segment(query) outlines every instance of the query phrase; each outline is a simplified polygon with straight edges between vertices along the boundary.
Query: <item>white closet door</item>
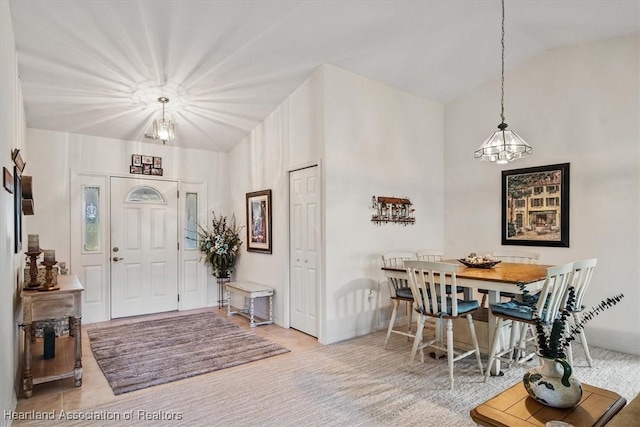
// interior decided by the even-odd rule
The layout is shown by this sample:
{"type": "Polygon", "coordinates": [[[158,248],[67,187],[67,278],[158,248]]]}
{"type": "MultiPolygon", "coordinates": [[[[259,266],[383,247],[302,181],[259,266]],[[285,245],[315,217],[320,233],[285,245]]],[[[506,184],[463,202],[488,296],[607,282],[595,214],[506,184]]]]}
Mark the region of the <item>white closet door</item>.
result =
{"type": "Polygon", "coordinates": [[[318,298],[321,262],[321,227],[320,216],[321,208],[320,185],[317,166],[290,172],[290,326],[312,336],[318,337],[318,298]]]}

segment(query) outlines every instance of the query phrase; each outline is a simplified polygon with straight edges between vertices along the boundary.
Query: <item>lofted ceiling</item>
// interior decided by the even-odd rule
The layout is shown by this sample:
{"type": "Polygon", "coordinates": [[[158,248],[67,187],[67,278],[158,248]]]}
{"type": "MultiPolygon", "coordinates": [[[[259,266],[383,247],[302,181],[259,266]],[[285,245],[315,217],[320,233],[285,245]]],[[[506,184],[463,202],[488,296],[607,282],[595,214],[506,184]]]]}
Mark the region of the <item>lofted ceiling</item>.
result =
{"type": "MultiPolygon", "coordinates": [[[[144,142],[153,120],[161,116],[160,96],[168,96],[167,114],[176,124],[176,139],[168,144],[183,147],[228,152],[237,144],[323,63],[329,63],[388,85],[443,104],[500,75],[500,2],[495,0],[329,1],[177,1],[9,0],[28,127],[144,142]]],[[[634,34],[640,32],[640,1],[596,0],[506,0],[506,70],[551,48],[634,34]]]]}

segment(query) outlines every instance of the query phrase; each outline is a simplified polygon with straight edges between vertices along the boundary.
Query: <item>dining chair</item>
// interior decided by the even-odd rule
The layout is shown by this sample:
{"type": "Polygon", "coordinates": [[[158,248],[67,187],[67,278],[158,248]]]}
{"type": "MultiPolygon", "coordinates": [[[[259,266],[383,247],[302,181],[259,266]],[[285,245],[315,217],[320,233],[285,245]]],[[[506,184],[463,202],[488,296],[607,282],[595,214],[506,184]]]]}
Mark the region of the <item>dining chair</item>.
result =
{"type": "Polygon", "coordinates": [[[551,324],[560,313],[562,305],[565,301],[567,291],[570,285],[573,271],[573,263],[548,268],[546,277],[542,290],[536,295],[537,301],[534,307],[515,300],[490,305],[490,309],[493,315],[497,320],[490,349],[488,363],[485,373],[485,382],[489,375],[493,364],[496,359],[510,363],[514,360],[513,355],[517,354],[515,361],[521,363],[532,358],[536,353],[530,353],[520,357],[521,352],[526,352],[525,348],[519,347],[522,340],[516,345],[516,331],[524,333],[525,329],[519,325],[536,325],[536,314],[545,324],[551,324]],[[512,321],[509,344],[506,348],[498,352],[498,345],[504,321],[512,321]]]}
{"type": "MultiPolygon", "coordinates": [[[[412,331],[412,314],[413,296],[407,280],[396,278],[389,278],[388,281],[389,284],[392,304],[392,311],[386,337],[383,348],[387,349],[387,344],[392,333],[414,338],[415,334],[412,331]],[[398,310],[401,302],[406,304],[408,318],[406,331],[402,331],[394,328],[398,310]]],[[[391,267],[404,268],[404,260],[415,260],[417,255],[413,252],[391,252],[382,255],[382,262],[384,267],[391,267]]]]}
{"type": "Polygon", "coordinates": [[[420,250],[416,252],[416,259],[422,261],[430,261],[441,262],[444,256],[444,251],[440,250],[430,249],[426,249],[424,250],[420,250]]]}
{"type": "MultiPolygon", "coordinates": [[[[440,262],[444,259],[444,251],[440,250],[430,249],[426,249],[424,250],[420,250],[416,252],[416,256],[417,260],[423,261],[427,261],[440,262]]],[[[464,287],[458,285],[456,292],[459,293],[464,293],[464,287]]],[[[447,285],[447,293],[450,293],[450,287],[451,286],[447,285]]]]}
{"type": "Polygon", "coordinates": [[[454,377],[453,372],[454,362],[471,355],[475,354],[481,376],[483,373],[483,369],[472,314],[479,307],[478,300],[460,300],[446,292],[447,278],[449,278],[448,284],[454,288],[457,284],[456,273],[459,265],[440,262],[422,261],[405,261],[404,264],[406,268],[414,300],[414,308],[418,315],[417,327],[409,364],[411,370],[417,350],[421,351],[421,361],[424,362],[424,349],[428,347],[446,352],[448,364],[450,389],[454,389],[454,377]],[[473,350],[459,350],[454,348],[453,341],[453,320],[466,316],[473,345],[473,350]],[[441,324],[436,329],[436,337],[423,342],[423,329],[428,318],[434,319],[441,324]],[[446,321],[446,342],[443,341],[442,332],[445,325],[446,321]]]}
{"type": "MultiPolygon", "coordinates": [[[[512,250],[495,250],[491,255],[495,258],[504,262],[517,263],[537,264],[541,254],[532,251],[512,250]]],[[[486,308],[488,294],[488,290],[480,289],[478,291],[482,296],[481,306],[486,308]]],[[[515,294],[512,293],[502,292],[500,297],[511,299],[515,299],[515,294]]]]}
{"type": "MultiPolygon", "coordinates": [[[[573,263],[573,272],[571,286],[574,286],[575,298],[575,303],[573,309],[569,309],[571,322],[575,325],[579,324],[582,319],[582,311],[586,308],[583,304],[583,299],[592,277],[598,259],[587,259],[585,260],[577,261],[573,263]]],[[[589,367],[593,367],[593,361],[590,354],[584,328],[579,331],[581,342],[589,367]]],[[[567,356],[569,364],[573,367],[573,356],[570,341],[567,350],[567,356]]]]}

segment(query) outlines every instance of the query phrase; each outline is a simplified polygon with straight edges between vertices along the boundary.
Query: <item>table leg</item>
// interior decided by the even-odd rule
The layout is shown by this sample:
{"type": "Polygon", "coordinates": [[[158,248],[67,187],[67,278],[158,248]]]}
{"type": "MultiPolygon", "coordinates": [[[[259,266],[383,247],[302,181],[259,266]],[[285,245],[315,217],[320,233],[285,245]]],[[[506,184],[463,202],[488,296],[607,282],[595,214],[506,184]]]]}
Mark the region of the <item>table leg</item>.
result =
{"type": "MultiPolygon", "coordinates": [[[[488,311],[488,331],[489,333],[488,342],[492,344],[495,333],[500,333],[500,331],[496,331],[496,325],[497,319],[492,313],[490,309],[488,311]]],[[[493,304],[499,303],[500,297],[500,291],[488,291],[488,302],[489,308],[493,304]]],[[[491,375],[496,376],[500,374],[500,360],[496,358],[495,362],[491,368],[491,375]]]]}
{"type": "Polygon", "coordinates": [[[33,379],[31,369],[32,356],[31,351],[31,347],[32,343],[31,339],[33,333],[31,324],[23,324],[24,334],[24,356],[23,379],[23,386],[24,394],[26,398],[30,398],[32,396],[33,386],[33,379]]]}
{"type": "Polygon", "coordinates": [[[267,298],[269,298],[269,321],[272,322],[273,322],[273,296],[271,295],[267,298]]]}
{"type": "Polygon", "coordinates": [[[231,315],[231,303],[230,305],[231,299],[231,293],[228,287],[226,287],[227,306],[227,316],[230,317],[231,315]]]}
{"type": "Polygon", "coordinates": [[[73,317],[73,327],[74,349],[75,364],[74,365],[74,377],[75,381],[74,385],[78,387],[82,385],[82,359],[81,328],[81,317],[73,317]]]}

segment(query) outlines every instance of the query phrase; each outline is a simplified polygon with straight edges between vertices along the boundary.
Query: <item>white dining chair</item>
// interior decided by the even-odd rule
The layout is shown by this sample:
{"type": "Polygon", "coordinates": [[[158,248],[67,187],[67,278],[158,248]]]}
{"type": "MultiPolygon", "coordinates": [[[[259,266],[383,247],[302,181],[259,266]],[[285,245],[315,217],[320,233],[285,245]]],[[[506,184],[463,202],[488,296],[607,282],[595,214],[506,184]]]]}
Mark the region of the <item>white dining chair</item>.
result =
{"type": "MultiPolygon", "coordinates": [[[[388,281],[390,289],[390,296],[392,303],[392,311],[384,345],[385,350],[392,333],[414,338],[415,336],[412,330],[412,316],[413,296],[407,280],[396,278],[389,278],[388,281]],[[395,322],[400,304],[403,303],[406,305],[407,319],[407,323],[406,332],[395,328],[395,322]]],[[[404,260],[415,260],[416,256],[414,252],[391,252],[382,255],[382,262],[384,267],[391,267],[404,268],[404,260]]]]}
{"type": "Polygon", "coordinates": [[[458,264],[424,261],[405,261],[404,264],[406,268],[414,300],[414,307],[419,317],[409,364],[410,369],[418,349],[421,353],[421,361],[424,362],[424,349],[428,347],[446,352],[448,364],[450,389],[454,389],[454,377],[453,372],[454,362],[471,355],[475,354],[481,376],[483,373],[483,369],[472,314],[479,307],[478,300],[460,300],[446,292],[447,285],[453,288],[457,285],[456,273],[458,268],[458,264]],[[461,317],[466,317],[473,346],[472,350],[462,350],[454,348],[453,339],[453,320],[461,317]],[[430,318],[442,323],[446,322],[446,341],[443,340],[442,334],[445,324],[436,327],[436,337],[423,342],[423,334],[425,323],[430,318]]]}
{"type": "Polygon", "coordinates": [[[444,251],[440,250],[432,249],[423,249],[425,250],[420,250],[416,252],[416,259],[422,261],[427,261],[442,262],[444,255],[444,251]]]}
{"type": "MultiPolygon", "coordinates": [[[[582,319],[581,315],[585,307],[583,303],[584,296],[589,285],[598,260],[596,259],[587,259],[585,260],[577,261],[573,263],[573,272],[571,284],[574,288],[575,292],[575,301],[574,308],[569,310],[571,322],[574,326],[580,323],[582,319]]],[[[593,367],[593,362],[589,350],[586,336],[583,328],[579,333],[580,339],[589,367],[593,367]]],[[[567,356],[569,364],[573,367],[573,355],[571,341],[567,348],[567,356]]]]}
{"type": "Polygon", "coordinates": [[[526,349],[520,347],[520,342],[516,345],[516,331],[523,333],[525,329],[518,326],[522,324],[533,326],[536,322],[536,314],[545,324],[552,324],[560,313],[562,305],[566,299],[566,293],[569,287],[573,270],[573,262],[562,265],[548,268],[546,278],[542,289],[537,295],[537,301],[534,307],[514,300],[490,305],[490,309],[493,315],[497,320],[496,325],[489,325],[489,327],[495,326],[489,356],[488,363],[485,373],[485,382],[489,376],[493,364],[496,359],[510,363],[514,361],[514,354],[518,355],[515,361],[521,363],[534,357],[535,352],[526,353],[526,349]],[[504,322],[510,320],[512,324],[509,345],[504,349],[498,351],[498,344],[504,322]],[[522,352],[526,356],[519,356],[522,352]]]}
{"type": "MultiPolygon", "coordinates": [[[[539,253],[531,251],[515,250],[494,250],[491,255],[495,258],[505,262],[516,263],[537,264],[540,257],[539,253]]],[[[481,307],[486,307],[488,294],[488,290],[480,289],[477,291],[482,294],[481,307]]],[[[511,299],[515,298],[515,293],[510,293],[502,292],[500,297],[511,299]]]]}

